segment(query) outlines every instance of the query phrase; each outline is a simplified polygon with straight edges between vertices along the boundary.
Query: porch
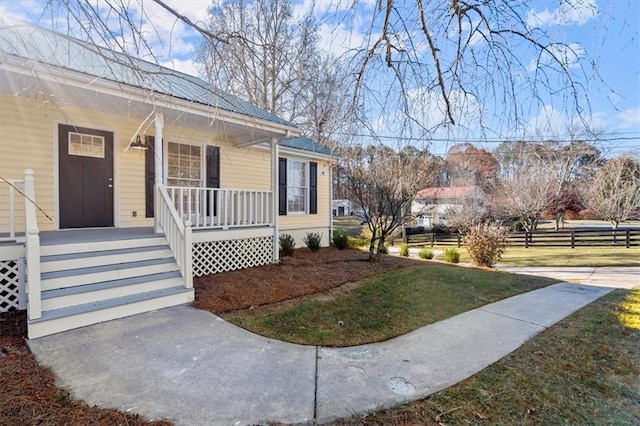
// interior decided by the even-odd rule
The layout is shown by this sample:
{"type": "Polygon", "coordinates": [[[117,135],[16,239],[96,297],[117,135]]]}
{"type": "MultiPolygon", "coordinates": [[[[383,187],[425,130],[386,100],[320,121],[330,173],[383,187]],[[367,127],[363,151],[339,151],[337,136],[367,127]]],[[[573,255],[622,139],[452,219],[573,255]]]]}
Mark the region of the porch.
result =
{"type": "Polygon", "coordinates": [[[87,228],[39,232],[37,223],[33,172],[26,170],[24,181],[16,182],[11,203],[11,228],[4,232],[0,246],[0,294],[7,299],[0,307],[4,309],[15,307],[28,310],[29,337],[34,338],[108,320],[193,301],[193,277],[270,263],[277,259],[274,219],[274,203],[271,191],[156,186],[155,209],[155,226],[120,228],[87,228]],[[17,209],[19,197],[24,199],[24,211],[17,209]],[[24,212],[24,223],[19,216],[24,212]]]}

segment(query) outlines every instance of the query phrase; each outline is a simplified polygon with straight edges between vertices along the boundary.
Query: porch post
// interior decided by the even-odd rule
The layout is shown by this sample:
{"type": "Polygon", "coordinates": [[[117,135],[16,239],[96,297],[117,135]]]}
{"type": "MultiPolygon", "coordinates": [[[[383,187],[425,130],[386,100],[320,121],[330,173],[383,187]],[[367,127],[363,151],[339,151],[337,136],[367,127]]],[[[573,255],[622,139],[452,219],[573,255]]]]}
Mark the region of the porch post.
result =
{"type": "MultiPolygon", "coordinates": [[[[163,177],[163,152],[162,145],[164,121],[162,113],[156,113],[155,122],[154,152],[155,166],[155,189],[160,185],[165,184],[163,177]]],[[[158,233],[161,232],[158,216],[159,209],[158,208],[158,195],[156,190],[154,199],[155,199],[154,232],[158,233]]]]}
{"type": "Polygon", "coordinates": [[[279,150],[278,139],[273,138],[271,142],[271,188],[273,204],[272,205],[273,231],[273,263],[279,263],[279,183],[278,177],[279,155],[279,150]]]}

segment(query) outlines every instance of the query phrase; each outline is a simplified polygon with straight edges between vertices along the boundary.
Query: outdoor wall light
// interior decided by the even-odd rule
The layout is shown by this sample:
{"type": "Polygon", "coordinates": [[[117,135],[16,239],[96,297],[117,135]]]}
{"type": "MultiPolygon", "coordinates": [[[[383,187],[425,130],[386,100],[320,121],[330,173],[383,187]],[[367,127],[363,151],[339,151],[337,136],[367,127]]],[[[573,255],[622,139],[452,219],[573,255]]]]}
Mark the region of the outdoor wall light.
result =
{"type": "Polygon", "coordinates": [[[142,141],[140,136],[139,133],[136,137],[136,140],[130,144],[130,147],[133,148],[138,149],[142,149],[146,150],[148,148],[147,147],[146,143],[142,141]]]}

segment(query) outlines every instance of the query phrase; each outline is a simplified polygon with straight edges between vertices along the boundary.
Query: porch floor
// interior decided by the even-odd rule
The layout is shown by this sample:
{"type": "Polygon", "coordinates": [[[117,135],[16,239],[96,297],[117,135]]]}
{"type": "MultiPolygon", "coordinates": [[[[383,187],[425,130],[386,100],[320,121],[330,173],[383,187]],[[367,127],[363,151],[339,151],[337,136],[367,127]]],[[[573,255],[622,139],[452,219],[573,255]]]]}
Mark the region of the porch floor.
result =
{"type": "Polygon", "coordinates": [[[152,237],[162,235],[154,233],[154,228],[150,226],[148,227],[112,228],[94,228],[70,229],[40,232],[40,239],[41,245],[50,245],[99,241],[110,241],[152,237]]]}

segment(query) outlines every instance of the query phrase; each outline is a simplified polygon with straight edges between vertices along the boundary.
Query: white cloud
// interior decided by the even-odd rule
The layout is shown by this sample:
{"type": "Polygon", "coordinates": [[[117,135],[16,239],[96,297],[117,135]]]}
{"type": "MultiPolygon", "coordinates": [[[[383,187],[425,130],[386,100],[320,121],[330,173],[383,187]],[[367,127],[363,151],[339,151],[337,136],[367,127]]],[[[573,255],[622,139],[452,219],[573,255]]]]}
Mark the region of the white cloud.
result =
{"type": "Polygon", "coordinates": [[[619,129],[640,129],[640,106],[636,106],[625,110],[618,113],[616,118],[619,120],[619,129]]]}
{"type": "Polygon", "coordinates": [[[319,31],[320,42],[319,44],[322,49],[339,57],[354,49],[364,46],[364,38],[362,34],[356,31],[349,30],[346,25],[342,24],[334,25],[325,24],[320,24],[319,31]]]}
{"type": "Polygon", "coordinates": [[[530,27],[539,27],[555,25],[565,25],[572,24],[583,25],[598,15],[599,11],[596,0],[563,0],[560,4],[558,8],[551,10],[545,9],[541,11],[530,9],[527,15],[527,25],[530,27]]]}
{"type": "Polygon", "coordinates": [[[586,57],[586,52],[582,45],[574,42],[566,45],[562,44],[550,45],[547,52],[543,52],[538,59],[533,59],[527,67],[528,71],[534,71],[541,65],[546,66],[557,67],[557,60],[566,68],[577,68],[581,59],[586,57]]]}

